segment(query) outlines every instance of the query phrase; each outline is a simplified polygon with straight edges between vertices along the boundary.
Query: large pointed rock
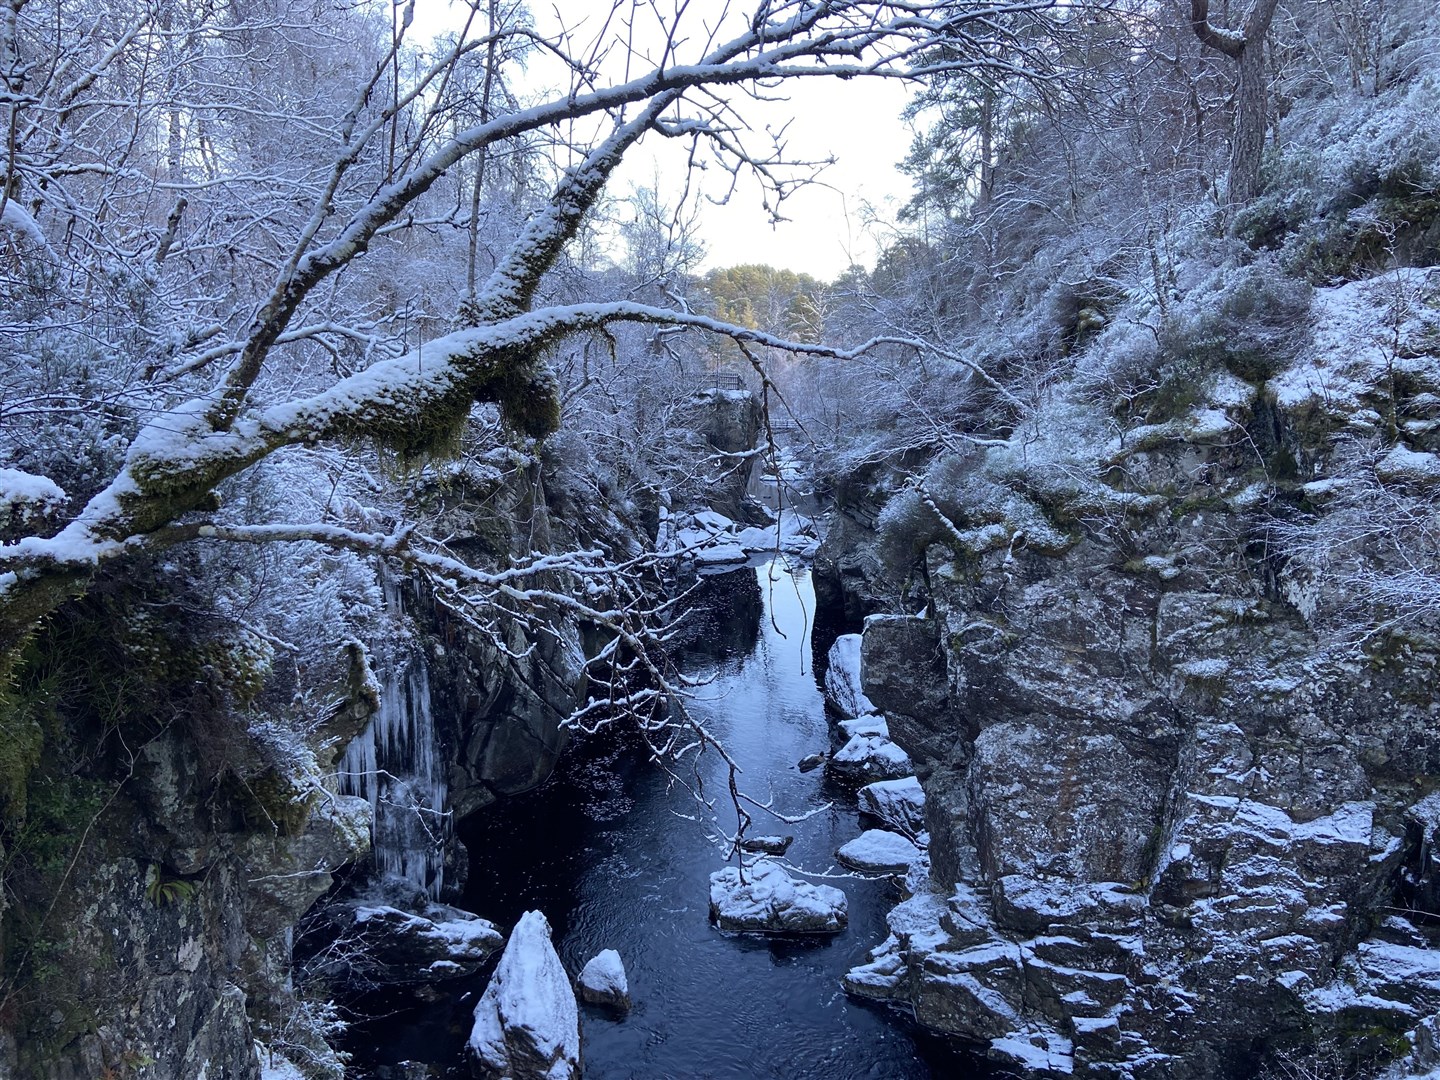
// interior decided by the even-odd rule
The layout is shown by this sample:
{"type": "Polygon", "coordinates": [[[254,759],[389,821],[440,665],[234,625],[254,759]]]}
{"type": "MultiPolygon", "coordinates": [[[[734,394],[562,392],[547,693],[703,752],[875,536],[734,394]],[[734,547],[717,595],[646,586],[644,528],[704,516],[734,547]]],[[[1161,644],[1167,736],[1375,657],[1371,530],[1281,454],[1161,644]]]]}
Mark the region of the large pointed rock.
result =
{"type": "Polygon", "coordinates": [[[542,912],[534,911],[524,914],[513,930],[495,972],[475,1010],[474,1023],[467,1045],[473,1076],[514,1080],[577,1080],[581,1073],[578,1007],[569,979],[551,941],[551,929],[542,912]]]}

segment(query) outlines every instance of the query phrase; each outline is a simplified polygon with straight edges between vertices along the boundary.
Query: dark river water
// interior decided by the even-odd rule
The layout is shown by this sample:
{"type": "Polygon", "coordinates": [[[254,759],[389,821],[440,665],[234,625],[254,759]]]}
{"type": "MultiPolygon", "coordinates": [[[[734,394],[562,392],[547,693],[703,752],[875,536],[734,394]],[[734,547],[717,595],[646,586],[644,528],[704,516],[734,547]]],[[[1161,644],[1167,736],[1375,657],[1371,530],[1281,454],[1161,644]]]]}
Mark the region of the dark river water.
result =
{"type": "MultiPolygon", "coordinates": [[[[571,973],[602,948],[615,948],[624,960],[635,1008],[623,1019],[581,1006],[586,1078],[873,1078],[976,1077],[991,1075],[982,1062],[920,1031],[901,1014],[851,1000],[840,988],[840,976],[885,937],[884,914],[900,897],[892,883],[848,878],[830,880],[849,896],[849,928],[831,938],[783,939],[723,935],[708,920],[708,877],[724,865],[713,824],[690,795],[668,784],[662,771],[616,749],[572,766],[538,791],[507,801],[460,830],[471,856],[465,907],[508,928],[526,910],[541,909],[554,927],[556,948],[571,973]]],[[[801,774],[794,763],[829,744],[823,700],[814,675],[809,635],[814,607],[808,569],[774,562],[711,579],[711,615],[699,625],[687,656],[691,672],[715,674],[690,706],[741,764],[743,790],[791,815],[833,802],[833,807],[793,826],[757,814],[752,834],[793,833],[790,862],[809,871],[835,871],[834,850],[862,831],[851,799],[827,786],[821,770],[801,774]]],[[[460,1062],[466,1023],[478,987],[461,1003],[436,1002],[423,1011],[389,1017],[380,1058],[460,1062]]],[[[713,792],[724,792],[724,769],[716,757],[701,766],[713,792]]],[[[734,812],[723,797],[713,811],[721,828],[734,828],[734,812]]]]}

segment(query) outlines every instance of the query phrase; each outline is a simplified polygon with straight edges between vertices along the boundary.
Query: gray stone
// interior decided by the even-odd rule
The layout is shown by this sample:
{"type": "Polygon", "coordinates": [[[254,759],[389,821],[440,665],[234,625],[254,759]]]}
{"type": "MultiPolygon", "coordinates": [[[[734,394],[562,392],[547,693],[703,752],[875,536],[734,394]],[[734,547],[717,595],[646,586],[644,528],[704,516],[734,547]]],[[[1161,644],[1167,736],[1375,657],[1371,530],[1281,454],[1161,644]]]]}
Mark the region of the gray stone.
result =
{"type": "MultiPolygon", "coordinates": [[[[353,988],[424,985],[475,974],[505,940],[493,924],[468,912],[445,905],[429,904],[419,915],[380,903],[352,901],[330,907],[324,914],[323,925],[329,928],[328,942],[309,966],[309,975],[341,980],[353,988]]],[[[319,924],[309,929],[312,940],[324,932],[319,924]]]]}
{"type": "MultiPolygon", "coordinates": [[[[886,716],[891,737],[911,755],[923,791],[933,897],[905,901],[886,941],[844,980],[849,992],[911,1006],[923,1024],[990,1045],[997,1057],[1030,1076],[1072,1066],[1079,1076],[1191,1080],[1238,1074],[1257,1037],[1300,1044],[1317,1032],[1371,1032],[1348,1048],[1350,1068],[1425,1041],[1423,1019],[1434,1014],[1433,933],[1399,916],[1404,905],[1440,909],[1440,810],[1422,797],[1440,771],[1433,702],[1440,697],[1440,654],[1432,630],[1373,638],[1366,657],[1333,646],[1313,612],[1356,612],[1364,601],[1304,564],[1269,525],[1286,493],[1274,482],[1255,493],[1247,471],[1309,417],[1275,406],[1246,457],[1213,440],[1193,438],[1194,416],[1164,439],[1126,435],[1123,482],[1083,484],[1042,464],[1018,471],[1005,451],[981,451],[936,474],[964,493],[991,491],[1004,474],[1006,512],[1045,516],[1032,535],[1062,527],[1066,543],[978,544],[994,506],[957,525],[975,543],[935,542],[925,553],[925,590],[904,595],[876,564],[875,520],[892,479],[869,470],[846,479],[816,570],[822,602],[838,613],[925,609],[925,615],[870,617],[862,639],[864,692],[886,716]]],[[[1348,504],[1339,496],[1307,504],[1321,519],[1348,504]]],[[[1251,395],[1225,420],[1248,425],[1251,395]]],[[[919,824],[909,808],[889,823],[908,831],[919,824]]]]}
{"type": "Polygon", "coordinates": [[[793,842],[794,837],[789,835],[783,836],[762,836],[746,837],[739,842],[740,850],[752,854],[783,855],[793,842]]]}
{"type": "Polygon", "coordinates": [[[857,793],[859,810],[879,819],[892,829],[913,836],[925,829],[925,794],[918,780],[912,776],[893,780],[878,781],[864,786],[857,793]]]}
{"type": "Polygon", "coordinates": [[[852,737],[825,762],[827,775],[846,784],[860,784],[885,779],[896,779],[910,774],[913,766],[910,758],[897,744],[886,738],[875,735],[857,735],[852,737]]]}

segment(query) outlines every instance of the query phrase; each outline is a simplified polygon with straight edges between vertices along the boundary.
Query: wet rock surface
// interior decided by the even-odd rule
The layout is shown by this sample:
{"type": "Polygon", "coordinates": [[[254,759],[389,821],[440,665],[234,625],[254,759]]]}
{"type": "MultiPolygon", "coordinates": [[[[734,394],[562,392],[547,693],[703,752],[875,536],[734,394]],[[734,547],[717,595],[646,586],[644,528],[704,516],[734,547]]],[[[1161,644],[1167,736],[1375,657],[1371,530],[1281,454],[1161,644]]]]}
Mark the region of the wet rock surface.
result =
{"type": "Polygon", "coordinates": [[[328,907],[320,917],[325,925],[308,927],[307,944],[314,949],[322,935],[327,939],[307,965],[307,975],[342,980],[351,987],[415,986],[428,984],[475,973],[504,942],[503,934],[492,924],[468,912],[442,904],[426,904],[418,914],[379,903],[353,901],[328,907]]]}

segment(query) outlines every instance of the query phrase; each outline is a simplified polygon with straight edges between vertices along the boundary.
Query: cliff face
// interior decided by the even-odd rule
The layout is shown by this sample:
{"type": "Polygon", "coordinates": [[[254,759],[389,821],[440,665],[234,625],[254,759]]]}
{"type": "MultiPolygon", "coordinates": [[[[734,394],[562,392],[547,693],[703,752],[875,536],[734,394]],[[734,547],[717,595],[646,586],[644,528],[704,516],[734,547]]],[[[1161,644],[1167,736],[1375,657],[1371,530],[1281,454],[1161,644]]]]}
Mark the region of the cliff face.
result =
{"type": "MultiPolygon", "coordinates": [[[[463,885],[465,857],[448,823],[544,781],[569,743],[565,721],[587,694],[586,661],[601,644],[592,628],[543,608],[489,609],[344,553],[274,548],[237,555],[234,550],[181,551],[165,564],[140,563],[105,581],[38,631],[0,694],[0,1077],[33,1080],[258,1078],[263,1061],[290,1062],[313,1080],[341,1077],[344,1065],[326,1041],[344,1028],[330,1003],[332,972],[358,968],[416,986],[415,959],[435,942],[406,943],[404,930],[429,923],[397,914],[398,931],[345,939],[345,949],[375,949],[374,963],[355,953],[319,957],[315,986],[293,967],[296,929],[339,876],[469,931],[468,915],[428,903],[443,879],[450,897],[463,885]]],[[[595,549],[625,560],[643,551],[645,508],[623,504],[579,441],[559,435],[535,457],[503,449],[410,477],[410,511],[469,565],[494,571],[539,553],[595,549]]],[[[759,411],[750,395],[712,394],[697,400],[698,446],[752,446],[759,411]]],[[[305,958],[321,936],[353,931],[354,912],[341,895],[333,913],[316,917],[305,958]]],[[[527,580],[530,587],[562,594],[580,586],[560,570],[527,580]]],[[[369,529],[375,512],[339,500],[333,511],[369,529]]],[[[726,469],[718,486],[739,504],[745,477],[726,469]]],[[[446,954],[432,979],[476,968],[446,954]]]]}
{"type": "MultiPolygon", "coordinates": [[[[1431,514],[1436,481],[1433,406],[1440,383],[1430,292],[1399,345],[1380,358],[1336,324],[1364,325],[1365,288],[1352,284],[1316,296],[1317,345],[1270,378],[1247,381],[1224,369],[1201,378],[1178,416],[1099,439],[1093,404],[1057,399],[1038,432],[930,471],[913,506],[881,513],[879,552],[907,530],[923,532],[923,615],[870,616],[863,637],[863,685],[921,771],[932,843],[932,888],[895,909],[890,939],[848,981],[852,992],[912,1005],[923,1024],[991,1045],[993,1055],[1033,1074],[1195,1078],[1251,1075],[1279,1054],[1373,1074],[1393,1058],[1430,1050],[1440,1009],[1440,942],[1434,907],[1440,772],[1440,638],[1413,568],[1433,569],[1433,553],[1411,528],[1431,514]],[[1023,469],[1011,449],[1030,441],[1023,469]]],[[[1370,284],[1372,298],[1420,276],[1401,271],[1370,284]]],[[[865,550],[830,551],[828,567],[863,565],[865,550]]]]}
{"type": "Polygon", "coordinates": [[[369,719],[376,705],[367,658],[356,646],[325,667],[330,703],[299,739],[287,725],[262,722],[260,709],[276,706],[260,690],[263,661],[254,644],[174,612],[158,613],[154,579],[143,589],[108,584],[37,633],[3,703],[7,739],[32,732],[41,750],[7,790],[4,811],[4,1008],[0,1025],[0,1076],[54,1080],[102,1077],[258,1077],[257,1038],[303,1063],[314,1076],[340,1076],[342,1066],[323,1039],[323,1016],[290,985],[289,929],[332,884],[332,872],[364,855],[369,846],[369,806],[329,789],[323,779],[345,744],[369,719]]]}

